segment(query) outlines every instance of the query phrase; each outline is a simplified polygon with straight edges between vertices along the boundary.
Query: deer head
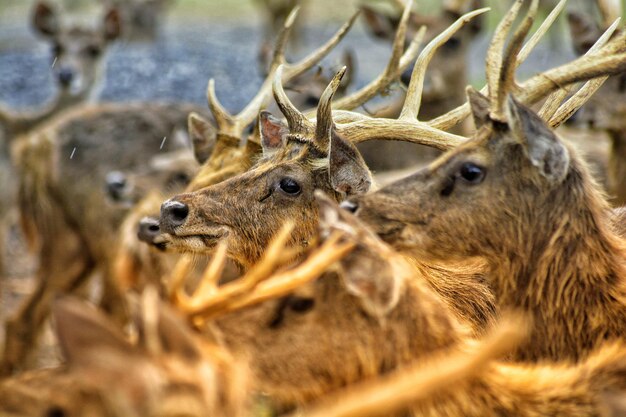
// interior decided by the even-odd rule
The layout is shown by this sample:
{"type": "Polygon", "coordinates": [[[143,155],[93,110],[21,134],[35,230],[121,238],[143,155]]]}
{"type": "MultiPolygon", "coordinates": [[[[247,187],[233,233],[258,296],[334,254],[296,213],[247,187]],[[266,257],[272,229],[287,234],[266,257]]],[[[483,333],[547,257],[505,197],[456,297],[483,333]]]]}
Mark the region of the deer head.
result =
{"type": "Polygon", "coordinates": [[[50,41],[52,45],[52,56],[54,73],[61,88],[73,95],[82,95],[89,91],[100,79],[103,66],[105,53],[110,43],[119,37],[122,31],[122,22],[120,14],[116,8],[112,8],[106,11],[99,27],[93,28],[72,24],[63,20],[60,13],[51,4],[42,0],[35,5],[32,16],[32,25],[36,32],[50,41]]]}
{"type": "MultiPolygon", "coordinates": [[[[315,217],[316,209],[313,196],[314,189],[322,189],[339,199],[341,195],[349,195],[368,190],[371,180],[369,172],[355,147],[333,132],[330,122],[330,102],[344,71],[340,71],[335,77],[323,95],[318,108],[318,123],[315,128],[309,120],[292,107],[279,100],[281,108],[288,118],[289,126],[284,125],[268,113],[262,113],[259,119],[259,127],[263,156],[256,166],[248,172],[197,192],[179,195],[167,201],[162,206],[160,224],[163,231],[167,233],[165,244],[186,250],[209,254],[221,240],[228,239],[230,256],[245,267],[258,260],[270,238],[285,219],[295,219],[300,227],[293,237],[294,245],[306,245],[315,228],[315,217]]],[[[280,70],[276,78],[275,89],[283,94],[280,70]]]]}

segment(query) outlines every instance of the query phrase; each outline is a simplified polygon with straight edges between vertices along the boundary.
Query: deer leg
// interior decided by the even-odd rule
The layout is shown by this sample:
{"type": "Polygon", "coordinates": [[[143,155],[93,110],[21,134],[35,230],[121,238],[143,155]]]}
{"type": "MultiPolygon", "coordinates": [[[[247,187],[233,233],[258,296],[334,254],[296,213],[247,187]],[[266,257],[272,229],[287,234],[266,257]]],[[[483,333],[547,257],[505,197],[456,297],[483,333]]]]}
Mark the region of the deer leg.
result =
{"type": "Polygon", "coordinates": [[[20,369],[24,368],[30,355],[35,349],[40,331],[49,315],[52,301],[59,295],[66,294],[80,286],[91,275],[94,265],[92,258],[85,250],[80,237],[68,230],[54,234],[56,239],[44,239],[40,253],[40,263],[37,273],[37,286],[34,291],[22,305],[16,314],[6,322],[4,354],[0,363],[0,375],[9,375],[20,369]]]}

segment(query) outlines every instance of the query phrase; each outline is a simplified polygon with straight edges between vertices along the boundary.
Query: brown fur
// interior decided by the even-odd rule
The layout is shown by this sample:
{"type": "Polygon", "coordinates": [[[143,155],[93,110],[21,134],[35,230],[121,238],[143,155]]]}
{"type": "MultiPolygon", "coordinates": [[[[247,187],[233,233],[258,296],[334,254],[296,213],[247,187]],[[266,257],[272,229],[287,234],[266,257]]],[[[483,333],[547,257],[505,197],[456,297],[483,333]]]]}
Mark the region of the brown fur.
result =
{"type": "MultiPolygon", "coordinates": [[[[144,337],[137,344],[131,344],[109,319],[100,312],[78,301],[65,299],[54,306],[57,332],[67,362],[63,367],[28,372],[0,382],[0,414],[38,417],[46,415],[83,416],[185,416],[239,416],[246,407],[247,381],[245,366],[235,364],[233,358],[221,349],[192,333],[183,321],[166,306],[161,306],[153,312],[157,314],[151,341],[144,337]]],[[[151,326],[149,322],[142,322],[141,327],[151,326]]]]}
{"type": "Polygon", "coordinates": [[[173,0],[100,0],[107,8],[114,8],[118,10],[121,16],[124,28],[122,35],[125,40],[134,41],[154,41],[158,36],[160,30],[163,24],[164,17],[168,8],[172,6],[173,0]]]}
{"type": "MultiPolygon", "coordinates": [[[[355,199],[352,204],[358,206],[358,215],[376,230],[381,237],[398,249],[422,258],[439,259],[483,257],[490,266],[488,276],[500,307],[517,307],[532,313],[535,325],[530,341],[518,351],[517,358],[527,360],[553,359],[580,359],[605,339],[623,339],[626,330],[624,242],[615,235],[607,218],[607,205],[583,163],[569,147],[556,138],[539,117],[517,102],[509,101],[507,123],[486,120],[474,139],[441,157],[424,170],[369,195],[355,199]],[[464,178],[466,166],[480,167],[481,173],[475,184],[464,178]]],[[[475,116],[487,114],[474,99],[475,116]]]]}
{"type": "MultiPolygon", "coordinates": [[[[339,212],[335,205],[326,201],[322,205],[322,236],[334,230],[348,231],[348,238],[357,243],[357,248],[341,262],[337,273],[327,273],[317,281],[297,290],[290,296],[228,315],[217,320],[225,341],[237,354],[249,357],[257,389],[268,394],[276,408],[281,411],[305,404],[324,395],[381,375],[389,375],[396,370],[419,364],[432,354],[443,356],[461,351],[474,342],[468,339],[467,329],[460,325],[442,301],[422,278],[412,275],[413,267],[348,214],[339,212]]],[[[601,394],[611,389],[621,391],[625,388],[626,352],[623,345],[608,345],[595,353],[584,363],[574,366],[568,364],[548,366],[493,364],[478,375],[413,406],[409,415],[442,416],[520,415],[525,416],[558,415],[597,415],[602,405],[601,394]]]]}
{"type": "Polygon", "coordinates": [[[189,105],[143,104],[100,105],[70,111],[17,142],[15,148],[15,158],[19,167],[19,199],[24,233],[31,246],[40,255],[37,276],[38,287],[25,303],[15,317],[7,322],[7,337],[3,368],[5,374],[17,366],[23,366],[28,350],[25,346],[32,346],[38,331],[48,314],[50,300],[57,294],[77,290],[95,270],[103,273],[103,305],[121,320],[124,316],[124,303],[111,271],[118,238],[117,230],[129,208],[150,188],[182,187],[174,181],[180,174],[164,169],[163,164],[183,159],[182,163],[173,163],[189,178],[193,159],[188,144],[176,140],[176,130],[185,126],[189,105]],[[128,176],[125,185],[113,195],[107,192],[106,175],[112,171],[141,173],[136,176],[128,176]]]}

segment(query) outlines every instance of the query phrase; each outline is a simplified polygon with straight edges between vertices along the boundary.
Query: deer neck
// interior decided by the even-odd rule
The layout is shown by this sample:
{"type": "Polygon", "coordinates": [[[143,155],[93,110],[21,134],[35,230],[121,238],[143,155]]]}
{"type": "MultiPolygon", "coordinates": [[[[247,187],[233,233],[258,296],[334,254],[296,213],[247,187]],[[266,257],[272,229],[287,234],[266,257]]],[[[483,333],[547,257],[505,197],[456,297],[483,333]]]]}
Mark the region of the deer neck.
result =
{"type": "MultiPolygon", "coordinates": [[[[626,300],[626,288],[622,283],[625,276],[624,243],[613,232],[609,224],[608,207],[584,170],[574,170],[566,180],[567,184],[546,198],[544,207],[537,207],[530,226],[523,229],[517,228],[516,244],[510,245],[490,261],[492,283],[500,308],[520,308],[533,313],[535,321],[531,343],[542,344],[547,349],[531,355],[531,360],[546,356],[557,358],[564,353],[557,348],[547,346],[559,345],[566,350],[568,343],[581,347],[583,338],[589,349],[600,337],[606,337],[604,326],[612,322],[626,323],[626,314],[620,313],[626,300]],[[595,315],[591,321],[590,314],[595,315]]],[[[578,358],[580,353],[575,348],[571,357],[578,358]]]]}

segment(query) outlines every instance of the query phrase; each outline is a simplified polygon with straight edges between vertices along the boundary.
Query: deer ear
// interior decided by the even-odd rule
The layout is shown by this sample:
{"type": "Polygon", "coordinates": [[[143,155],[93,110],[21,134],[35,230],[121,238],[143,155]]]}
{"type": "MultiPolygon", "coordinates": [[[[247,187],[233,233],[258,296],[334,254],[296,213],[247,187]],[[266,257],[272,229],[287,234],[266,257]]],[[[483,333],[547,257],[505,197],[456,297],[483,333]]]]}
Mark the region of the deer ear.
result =
{"type": "Polygon", "coordinates": [[[119,10],[116,8],[112,8],[108,10],[104,17],[103,24],[104,36],[107,41],[111,41],[117,39],[121,35],[122,31],[122,19],[119,10]]]}
{"type": "Polygon", "coordinates": [[[567,174],[569,166],[569,153],[567,149],[540,117],[536,115],[533,111],[520,103],[509,94],[507,101],[507,118],[510,129],[516,140],[525,146],[526,155],[542,176],[554,183],[558,183],[564,180],[567,174]]]}
{"type": "Polygon", "coordinates": [[[369,314],[376,317],[382,317],[389,313],[398,303],[403,285],[403,279],[398,273],[397,265],[393,265],[394,260],[388,256],[390,249],[370,230],[356,217],[344,210],[340,209],[336,202],[327,197],[320,191],[316,191],[315,195],[320,209],[320,228],[322,239],[337,230],[346,233],[346,240],[354,240],[357,244],[356,248],[341,260],[339,264],[339,272],[347,291],[358,298],[361,302],[364,310],[369,314]]]}
{"type": "Polygon", "coordinates": [[[53,36],[57,34],[59,29],[59,17],[50,4],[44,1],[40,1],[35,6],[32,18],[32,26],[41,34],[47,36],[53,36]]]}
{"type": "Polygon", "coordinates": [[[129,356],[133,354],[134,348],[125,338],[122,332],[110,322],[104,314],[84,302],[71,298],[58,299],[54,304],[52,310],[56,331],[62,351],[69,364],[81,366],[89,366],[98,361],[99,353],[104,349],[129,356]]]}
{"type": "Polygon", "coordinates": [[[478,130],[485,124],[489,121],[490,103],[488,98],[478,91],[469,85],[466,89],[466,93],[472,114],[475,127],[478,130]]]}
{"type": "Polygon", "coordinates": [[[286,137],[289,132],[289,128],[278,119],[271,115],[271,113],[266,111],[261,111],[259,118],[259,129],[261,140],[261,144],[264,154],[272,153],[281,148],[286,141],[286,137]]]}
{"type": "Polygon", "coordinates": [[[195,158],[202,165],[211,155],[216,143],[216,130],[210,122],[194,112],[191,112],[188,117],[188,132],[191,140],[195,158]]]}
{"type": "Polygon", "coordinates": [[[329,174],[331,184],[334,190],[341,193],[345,196],[366,193],[370,188],[372,181],[371,174],[361,155],[354,145],[342,138],[332,128],[331,135],[329,157],[329,174]]]}

